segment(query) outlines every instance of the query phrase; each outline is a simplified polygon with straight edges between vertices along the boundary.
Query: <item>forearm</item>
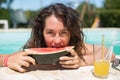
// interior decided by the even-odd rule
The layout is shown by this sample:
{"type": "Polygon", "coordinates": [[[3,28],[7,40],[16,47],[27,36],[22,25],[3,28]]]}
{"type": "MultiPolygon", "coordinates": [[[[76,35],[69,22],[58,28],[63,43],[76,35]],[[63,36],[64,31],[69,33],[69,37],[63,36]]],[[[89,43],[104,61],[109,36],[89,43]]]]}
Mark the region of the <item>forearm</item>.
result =
{"type": "Polygon", "coordinates": [[[81,66],[86,66],[93,65],[93,61],[94,61],[93,55],[84,55],[83,57],[85,61],[82,60],[81,62],[81,66]]]}

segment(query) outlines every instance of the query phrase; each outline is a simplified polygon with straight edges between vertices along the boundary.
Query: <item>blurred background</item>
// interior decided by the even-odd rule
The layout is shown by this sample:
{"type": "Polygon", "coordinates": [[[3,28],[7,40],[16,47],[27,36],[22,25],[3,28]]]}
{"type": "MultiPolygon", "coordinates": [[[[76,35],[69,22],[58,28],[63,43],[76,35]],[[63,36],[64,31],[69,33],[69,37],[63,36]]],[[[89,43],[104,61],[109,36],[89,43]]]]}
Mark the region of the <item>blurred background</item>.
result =
{"type": "Polygon", "coordinates": [[[120,14],[120,0],[0,0],[0,29],[2,29],[4,25],[3,23],[2,25],[2,20],[5,21],[7,20],[8,24],[8,28],[31,28],[30,23],[33,18],[37,13],[40,10],[44,7],[50,4],[57,3],[62,3],[73,8],[79,12],[79,18],[83,21],[85,29],[86,28],[92,28],[101,27],[108,28],[106,27],[113,28],[120,28],[120,22],[119,24],[120,14]]]}

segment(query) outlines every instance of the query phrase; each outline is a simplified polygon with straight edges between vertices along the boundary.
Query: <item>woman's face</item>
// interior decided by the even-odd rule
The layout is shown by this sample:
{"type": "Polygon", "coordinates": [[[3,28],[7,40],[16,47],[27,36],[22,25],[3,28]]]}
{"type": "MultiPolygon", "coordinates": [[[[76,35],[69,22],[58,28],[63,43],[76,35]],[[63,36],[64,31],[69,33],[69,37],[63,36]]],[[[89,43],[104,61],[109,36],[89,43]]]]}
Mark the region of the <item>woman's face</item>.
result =
{"type": "Polygon", "coordinates": [[[51,17],[46,18],[45,25],[45,27],[43,31],[44,38],[47,46],[50,47],[59,47],[57,48],[62,47],[63,47],[67,46],[70,40],[70,35],[69,31],[65,28],[62,21],[54,16],[54,15],[49,16],[51,17]]]}

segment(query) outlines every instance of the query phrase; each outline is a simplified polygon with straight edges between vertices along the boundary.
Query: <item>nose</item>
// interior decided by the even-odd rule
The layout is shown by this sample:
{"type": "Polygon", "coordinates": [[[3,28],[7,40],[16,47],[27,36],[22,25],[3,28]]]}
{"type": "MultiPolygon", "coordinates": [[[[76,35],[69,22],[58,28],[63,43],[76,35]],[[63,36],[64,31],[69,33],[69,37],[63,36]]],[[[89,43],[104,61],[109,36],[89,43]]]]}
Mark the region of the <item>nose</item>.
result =
{"type": "Polygon", "coordinates": [[[56,36],[53,41],[53,46],[59,47],[63,46],[63,44],[62,40],[60,36],[56,36]]]}
{"type": "Polygon", "coordinates": [[[58,37],[54,39],[54,42],[58,44],[61,43],[61,39],[58,37]]]}

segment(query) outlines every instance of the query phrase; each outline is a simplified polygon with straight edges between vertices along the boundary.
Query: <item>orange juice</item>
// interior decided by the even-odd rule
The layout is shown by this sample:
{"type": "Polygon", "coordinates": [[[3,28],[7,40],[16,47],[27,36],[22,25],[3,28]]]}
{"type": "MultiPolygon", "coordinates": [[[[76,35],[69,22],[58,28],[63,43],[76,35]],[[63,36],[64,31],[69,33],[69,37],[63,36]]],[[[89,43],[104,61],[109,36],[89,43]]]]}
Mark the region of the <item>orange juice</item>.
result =
{"type": "Polygon", "coordinates": [[[107,77],[108,76],[110,63],[108,61],[102,60],[96,60],[94,63],[94,75],[100,77],[107,77]]]}

